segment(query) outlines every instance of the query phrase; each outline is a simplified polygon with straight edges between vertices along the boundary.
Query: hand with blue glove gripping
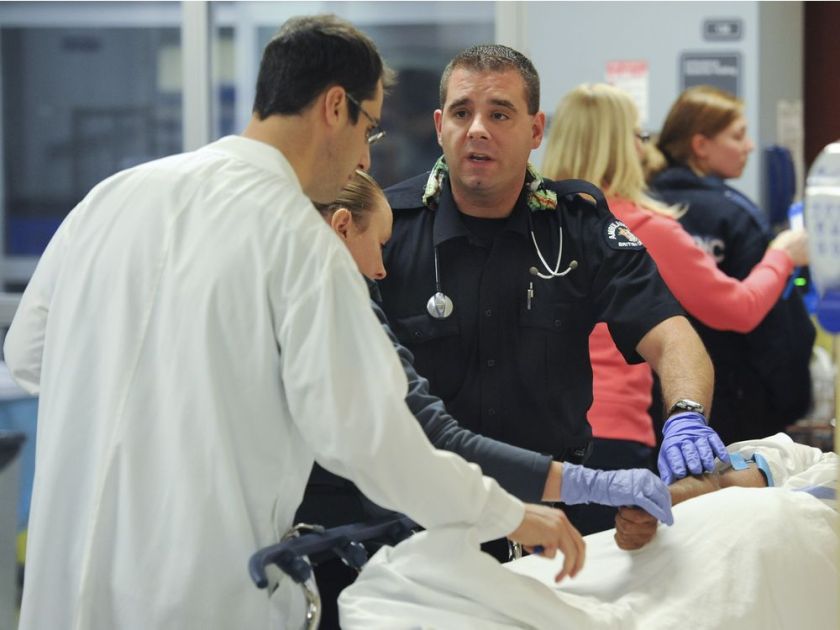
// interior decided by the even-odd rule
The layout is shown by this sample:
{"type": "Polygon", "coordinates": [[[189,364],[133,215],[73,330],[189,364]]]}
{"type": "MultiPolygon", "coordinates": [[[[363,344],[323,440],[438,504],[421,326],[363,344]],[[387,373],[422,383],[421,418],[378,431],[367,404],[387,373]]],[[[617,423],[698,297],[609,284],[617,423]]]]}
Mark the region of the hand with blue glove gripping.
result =
{"type": "Polygon", "coordinates": [[[661,479],[668,485],[690,474],[698,475],[713,470],[716,456],[722,461],[729,462],[729,456],[723,443],[715,431],[708,426],[703,415],[696,412],[683,412],[671,416],[665,423],[663,430],[663,438],[658,459],[658,467],[661,479]]]}
{"type": "Polygon", "coordinates": [[[615,470],[605,471],[592,469],[564,462],[560,498],[562,502],[570,505],[581,503],[595,503],[617,507],[624,506],[638,506],[667,525],[673,524],[670,493],[666,485],[651,471],[643,469],[615,470]]]}

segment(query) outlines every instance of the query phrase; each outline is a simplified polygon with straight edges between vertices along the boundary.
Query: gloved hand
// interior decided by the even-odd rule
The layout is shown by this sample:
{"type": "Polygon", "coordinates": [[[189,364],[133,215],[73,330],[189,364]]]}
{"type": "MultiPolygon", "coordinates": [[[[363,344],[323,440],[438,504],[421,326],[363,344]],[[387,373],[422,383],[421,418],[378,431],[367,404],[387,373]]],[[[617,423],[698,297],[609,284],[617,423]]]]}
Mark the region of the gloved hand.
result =
{"type": "Polygon", "coordinates": [[[716,455],[723,462],[729,462],[729,456],[723,443],[715,431],[707,425],[702,415],[696,412],[683,412],[672,416],[667,420],[663,428],[663,438],[658,459],[658,467],[661,478],[667,485],[690,474],[700,474],[714,469],[716,455]]]}
{"type": "Polygon", "coordinates": [[[618,507],[630,505],[640,507],[667,525],[673,524],[673,517],[671,511],[671,498],[668,488],[654,473],[644,469],[617,470],[605,471],[592,469],[564,462],[560,500],[569,505],[580,503],[596,503],[618,507]]]}

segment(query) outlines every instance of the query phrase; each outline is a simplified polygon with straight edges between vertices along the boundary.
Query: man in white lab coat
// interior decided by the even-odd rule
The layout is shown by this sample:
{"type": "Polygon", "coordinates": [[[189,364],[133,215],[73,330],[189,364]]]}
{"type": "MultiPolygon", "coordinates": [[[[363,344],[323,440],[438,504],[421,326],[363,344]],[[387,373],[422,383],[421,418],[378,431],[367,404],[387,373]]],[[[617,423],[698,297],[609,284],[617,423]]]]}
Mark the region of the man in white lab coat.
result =
{"type": "Polygon", "coordinates": [[[5,344],[5,358],[19,384],[40,398],[36,470],[20,628],[132,629],[265,628],[293,624],[298,608],[289,584],[282,583],[271,600],[251,585],[246,567],[251,552],[277,541],[290,524],[314,459],[331,471],[350,478],[375,502],[404,512],[425,526],[472,523],[483,540],[505,535],[567,556],[561,575],[577,573],[583,562],[583,541],[558,510],[524,505],[459,457],[434,450],[405,406],[406,381],[395,352],[369,307],[367,292],[350,256],[307,199],[331,201],[357,168],[369,167],[368,140],[376,138],[388,72],[371,41],[347,23],[330,16],[290,20],[267,48],[261,66],[253,119],[241,136],[224,138],[195,152],[165,158],[116,174],[95,187],[67,217],[48,246],[23,297],[5,344]]]}

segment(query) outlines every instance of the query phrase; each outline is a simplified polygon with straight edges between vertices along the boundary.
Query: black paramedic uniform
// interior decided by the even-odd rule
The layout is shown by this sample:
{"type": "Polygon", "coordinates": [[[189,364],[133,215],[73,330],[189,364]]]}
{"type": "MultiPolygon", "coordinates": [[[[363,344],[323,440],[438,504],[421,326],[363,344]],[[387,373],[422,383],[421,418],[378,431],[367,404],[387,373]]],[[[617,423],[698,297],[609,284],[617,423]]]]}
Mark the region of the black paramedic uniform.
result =
{"type": "Polygon", "coordinates": [[[428,173],[389,188],[385,193],[394,211],[394,231],[384,253],[388,275],[380,284],[384,309],[400,342],[414,353],[416,370],[430,381],[430,387],[465,428],[514,445],[551,455],[554,459],[582,463],[592,437],[585,415],[593,399],[588,339],[595,322],[606,321],[617,346],[630,364],[642,361],[634,348],[647,332],[666,318],[683,314],[644,248],[608,210],[602,194],[593,185],[578,181],[600,199],[597,207],[578,195],[562,196],[574,182],[542,182],[546,189],[562,192],[556,210],[529,210],[526,186],[510,216],[505,220],[476,219],[460,214],[452,197],[448,179],[444,179],[435,208],[425,207],[422,200],[428,173]],[[437,246],[441,290],[453,300],[454,310],[448,319],[437,320],[426,312],[427,301],[436,292],[434,251],[437,246]],[[544,280],[529,272],[532,267],[545,274],[528,231],[530,214],[541,253],[552,270],[556,264],[562,227],[561,272],[574,260],[577,267],[563,277],[544,280]]]}

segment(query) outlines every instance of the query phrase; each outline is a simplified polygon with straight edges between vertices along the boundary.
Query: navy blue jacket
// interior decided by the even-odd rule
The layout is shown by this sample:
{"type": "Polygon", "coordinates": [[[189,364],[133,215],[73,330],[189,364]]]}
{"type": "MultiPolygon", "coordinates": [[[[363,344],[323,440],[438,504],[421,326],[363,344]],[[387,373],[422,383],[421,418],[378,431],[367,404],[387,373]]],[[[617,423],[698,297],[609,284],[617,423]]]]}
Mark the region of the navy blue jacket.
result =
{"type": "MultiPolygon", "coordinates": [[[[794,291],[787,300],[781,298],[758,327],[748,334],[716,331],[693,321],[707,348],[715,366],[715,391],[710,421],[725,443],[764,436],[780,431],[807,412],[811,399],[809,364],[815,331],[799,295],[794,291]]],[[[749,199],[716,177],[700,177],[688,168],[674,166],[660,173],[651,184],[660,198],[670,204],[682,204],[687,210],[679,221],[696,241],[714,256],[720,269],[734,278],[744,279],[764,255],[771,238],[765,216],[749,199]]]]}

